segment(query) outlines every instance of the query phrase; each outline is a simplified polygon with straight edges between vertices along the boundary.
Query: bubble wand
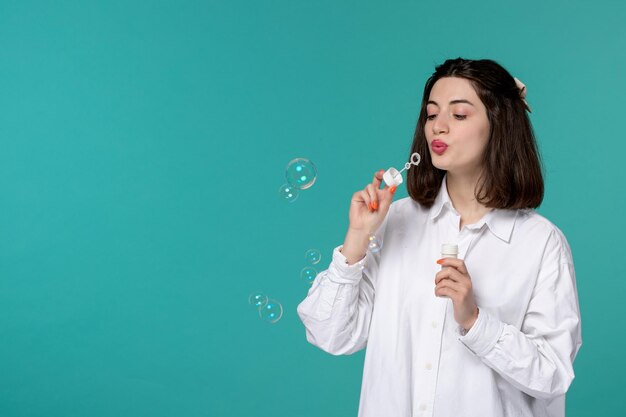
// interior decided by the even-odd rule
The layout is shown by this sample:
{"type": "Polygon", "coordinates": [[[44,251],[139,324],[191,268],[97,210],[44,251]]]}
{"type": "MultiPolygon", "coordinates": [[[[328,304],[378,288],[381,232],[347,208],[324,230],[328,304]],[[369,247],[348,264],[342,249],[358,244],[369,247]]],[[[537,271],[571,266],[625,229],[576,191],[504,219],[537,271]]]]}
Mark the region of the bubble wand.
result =
{"type": "Polygon", "coordinates": [[[411,168],[411,164],[412,165],[418,166],[421,161],[421,157],[419,153],[416,152],[411,155],[409,162],[405,163],[404,168],[399,171],[392,167],[387,170],[383,175],[383,179],[387,186],[391,187],[393,186],[397,186],[403,183],[402,172],[411,168]]]}

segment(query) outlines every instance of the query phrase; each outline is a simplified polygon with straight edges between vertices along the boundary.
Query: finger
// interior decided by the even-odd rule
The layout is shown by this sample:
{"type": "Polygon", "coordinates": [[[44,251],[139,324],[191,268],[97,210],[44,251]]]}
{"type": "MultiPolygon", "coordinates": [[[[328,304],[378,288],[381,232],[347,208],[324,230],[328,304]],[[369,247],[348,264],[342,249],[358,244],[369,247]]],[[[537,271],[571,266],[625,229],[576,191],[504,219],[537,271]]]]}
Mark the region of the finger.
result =
{"type": "Polygon", "coordinates": [[[434,286],[437,288],[441,288],[446,287],[450,288],[455,291],[457,296],[460,300],[464,300],[468,297],[471,297],[473,293],[471,282],[466,278],[462,281],[455,281],[447,277],[439,281],[440,282],[434,286]]]}
{"type": "Polygon", "coordinates": [[[374,211],[378,209],[378,205],[379,205],[377,194],[373,184],[368,184],[365,189],[367,192],[370,198],[370,203],[369,207],[374,211]]]}
{"type": "Polygon", "coordinates": [[[469,284],[470,280],[468,276],[460,273],[460,272],[453,268],[447,268],[448,270],[448,274],[447,278],[454,282],[462,284],[467,285],[469,284]]]}
{"type": "Polygon", "coordinates": [[[394,196],[398,186],[394,185],[390,187],[387,187],[384,189],[388,191],[390,200],[392,200],[394,196]]]}
{"type": "Polygon", "coordinates": [[[369,209],[371,201],[371,200],[368,193],[364,190],[361,190],[358,194],[364,205],[365,204],[369,209]]]}
{"type": "Polygon", "coordinates": [[[381,184],[383,179],[383,175],[385,171],[382,169],[375,173],[373,179],[372,184],[377,190],[380,189],[381,184]]]}
{"type": "Polygon", "coordinates": [[[449,288],[455,292],[459,296],[465,297],[472,290],[465,285],[461,283],[459,283],[447,278],[445,278],[438,283],[434,288],[449,288]]]}
{"type": "Polygon", "coordinates": [[[446,287],[450,288],[456,292],[459,293],[466,293],[468,289],[461,284],[448,278],[444,278],[434,287],[438,288],[442,288],[446,287]]]}
{"type": "Polygon", "coordinates": [[[449,258],[442,258],[437,261],[437,263],[441,265],[443,267],[452,267],[454,268],[463,274],[465,274],[469,275],[465,263],[463,259],[449,258]]]}
{"type": "Polygon", "coordinates": [[[457,281],[459,280],[458,276],[461,275],[454,267],[447,267],[442,269],[436,273],[435,278],[436,283],[442,279],[447,278],[455,280],[453,281],[457,281]]]}
{"type": "Polygon", "coordinates": [[[437,285],[440,281],[444,279],[448,279],[454,282],[461,284],[465,286],[471,286],[471,280],[469,276],[461,273],[453,267],[447,267],[438,272],[435,277],[435,285],[437,285]]]}
{"type": "Polygon", "coordinates": [[[383,188],[377,191],[379,197],[380,205],[385,210],[387,210],[391,204],[393,200],[397,187],[395,186],[389,187],[386,183],[383,188]]]}
{"type": "Polygon", "coordinates": [[[364,199],[363,201],[362,190],[359,190],[353,194],[352,199],[351,201],[355,203],[361,204],[365,203],[364,199]]]}
{"type": "Polygon", "coordinates": [[[388,190],[389,187],[386,186],[383,190],[377,190],[377,192],[379,203],[379,209],[384,212],[388,212],[387,211],[392,202],[393,198],[393,194],[390,194],[388,190]]]}
{"type": "Polygon", "coordinates": [[[458,269],[456,270],[467,272],[467,268],[465,266],[465,262],[463,259],[451,258],[442,258],[438,260],[437,259],[437,263],[442,266],[447,267],[452,267],[458,269]]]}
{"type": "Polygon", "coordinates": [[[445,269],[438,272],[435,277],[435,285],[438,285],[441,280],[448,277],[449,275],[449,271],[446,269],[445,269]]]}
{"type": "Polygon", "coordinates": [[[435,295],[438,297],[447,297],[456,300],[458,296],[457,292],[452,289],[453,288],[447,287],[436,287],[435,290],[435,295]]]}

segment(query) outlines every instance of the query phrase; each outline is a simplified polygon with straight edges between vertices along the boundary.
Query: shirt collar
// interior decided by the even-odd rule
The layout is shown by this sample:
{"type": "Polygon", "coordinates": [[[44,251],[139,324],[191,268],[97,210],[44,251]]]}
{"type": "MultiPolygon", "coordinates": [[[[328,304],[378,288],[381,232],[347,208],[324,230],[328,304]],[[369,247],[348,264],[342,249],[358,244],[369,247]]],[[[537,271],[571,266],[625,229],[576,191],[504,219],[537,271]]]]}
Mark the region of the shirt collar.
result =
{"type": "Polygon", "coordinates": [[[504,242],[509,243],[511,238],[512,233],[519,210],[513,209],[514,210],[506,209],[493,209],[486,217],[486,223],[492,233],[504,242]]]}
{"type": "MultiPolygon", "coordinates": [[[[507,243],[510,241],[511,236],[517,215],[518,210],[500,209],[493,209],[476,224],[475,228],[483,227],[486,224],[490,231],[497,237],[507,243]]],[[[439,217],[447,210],[458,216],[459,214],[454,207],[448,193],[446,181],[447,173],[443,178],[440,190],[430,210],[429,220],[435,221],[439,217]]]]}
{"type": "Polygon", "coordinates": [[[445,174],[443,178],[441,186],[438,194],[430,210],[430,219],[435,220],[442,214],[444,207],[448,209],[454,209],[447,190],[447,185],[446,180],[447,174],[445,174]]]}

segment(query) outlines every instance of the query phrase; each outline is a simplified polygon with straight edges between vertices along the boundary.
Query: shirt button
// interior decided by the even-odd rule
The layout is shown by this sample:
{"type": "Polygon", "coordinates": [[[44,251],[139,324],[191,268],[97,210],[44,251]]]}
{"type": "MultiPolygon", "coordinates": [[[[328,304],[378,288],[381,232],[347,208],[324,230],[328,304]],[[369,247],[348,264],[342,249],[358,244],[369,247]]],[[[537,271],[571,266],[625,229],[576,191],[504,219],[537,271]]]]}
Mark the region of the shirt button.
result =
{"type": "Polygon", "coordinates": [[[437,327],[437,323],[436,321],[432,321],[431,324],[432,327],[435,328],[437,327]]]}
{"type": "Polygon", "coordinates": [[[422,412],[423,411],[426,410],[427,406],[425,404],[421,404],[419,408],[422,412]]]}
{"type": "Polygon", "coordinates": [[[430,363],[426,363],[425,368],[427,370],[431,370],[432,368],[432,364],[430,363]]]}

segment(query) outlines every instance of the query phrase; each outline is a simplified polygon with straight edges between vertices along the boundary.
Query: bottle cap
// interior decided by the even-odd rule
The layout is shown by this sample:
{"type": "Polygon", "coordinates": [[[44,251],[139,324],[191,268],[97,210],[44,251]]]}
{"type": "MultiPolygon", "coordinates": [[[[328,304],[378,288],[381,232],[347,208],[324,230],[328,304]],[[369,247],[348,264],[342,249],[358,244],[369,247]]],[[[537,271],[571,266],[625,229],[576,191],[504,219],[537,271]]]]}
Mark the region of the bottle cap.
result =
{"type": "Polygon", "coordinates": [[[393,186],[397,186],[401,184],[402,184],[403,180],[402,176],[396,168],[390,167],[383,175],[383,179],[387,186],[391,187],[393,186]]]}
{"type": "Polygon", "coordinates": [[[456,244],[442,244],[442,248],[441,251],[442,255],[454,255],[454,256],[458,255],[458,245],[456,244]]]}

